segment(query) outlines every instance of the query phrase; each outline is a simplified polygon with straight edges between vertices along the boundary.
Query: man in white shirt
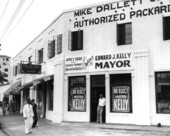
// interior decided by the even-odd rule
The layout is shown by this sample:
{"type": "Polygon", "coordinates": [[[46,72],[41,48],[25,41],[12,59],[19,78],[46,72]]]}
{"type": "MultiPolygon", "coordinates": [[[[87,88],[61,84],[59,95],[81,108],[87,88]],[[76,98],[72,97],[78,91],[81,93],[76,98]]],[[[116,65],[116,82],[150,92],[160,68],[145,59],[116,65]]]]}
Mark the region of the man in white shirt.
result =
{"type": "Polygon", "coordinates": [[[33,111],[33,106],[32,108],[30,97],[29,99],[28,97],[27,102],[24,106],[23,111],[23,116],[25,120],[25,133],[27,134],[31,133],[30,130],[32,127],[34,114],[33,111]]]}
{"type": "Polygon", "coordinates": [[[103,110],[106,103],[106,101],[103,95],[104,94],[100,94],[99,103],[98,102],[97,113],[97,123],[102,123],[102,120],[103,110]]]}

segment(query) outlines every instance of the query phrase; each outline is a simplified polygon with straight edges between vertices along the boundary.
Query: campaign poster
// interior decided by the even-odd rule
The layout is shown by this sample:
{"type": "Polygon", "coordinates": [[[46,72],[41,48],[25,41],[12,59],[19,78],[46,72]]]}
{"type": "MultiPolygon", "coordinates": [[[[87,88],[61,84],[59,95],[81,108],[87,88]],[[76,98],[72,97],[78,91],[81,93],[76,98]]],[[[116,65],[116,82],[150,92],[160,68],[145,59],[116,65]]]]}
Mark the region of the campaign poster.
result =
{"type": "Polygon", "coordinates": [[[116,86],[112,87],[112,106],[111,111],[114,112],[128,112],[126,113],[130,112],[130,87],[128,86],[116,86]]]}
{"type": "Polygon", "coordinates": [[[78,77],[70,77],[69,84],[69,101],[68,105],[69,103],[68,107],[69,109],[67,110],[71,111],[84,112],[86,111],[86,80],[85,76],[82,76],[78,77]]]}

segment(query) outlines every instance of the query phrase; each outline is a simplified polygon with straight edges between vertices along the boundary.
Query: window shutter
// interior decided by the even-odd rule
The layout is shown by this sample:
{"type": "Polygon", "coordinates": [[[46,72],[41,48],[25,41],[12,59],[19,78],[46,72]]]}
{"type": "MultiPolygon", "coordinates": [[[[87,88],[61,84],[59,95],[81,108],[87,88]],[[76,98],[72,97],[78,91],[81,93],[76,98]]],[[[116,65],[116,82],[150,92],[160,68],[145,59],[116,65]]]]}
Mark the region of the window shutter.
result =
{"type": "Polygon", "coordinates": [[[79,30],[78,33],[78,49],[82,50],[83,48],[83,30],[79,30]]]}
{"type": "Polygon", "coordinates": [[[47,54],[48,58],[51,58],[51,53],[52,55],[51,48],[51,41],[48,41],[48,56],[47,54]]]}
{"type": "Polygon", "coordinates": [[[165,21],[165,17],[163,17],[163,40],[166,40],[166,26],[165,21]]]}
{"type": "Polygon", "coordinates": [[[58,35],[57,37],[57,41],[55,38],[55,54],[57,54],[57,49],[58,51],[57,47],[58,49],[57,45],[58,47],[58,35]]]}
{"type": "Polygon", "coordinates": [[[62,53],[62,34],[61,34],[57,36],[57,51],[58,55],[60,53],[62,53]]]}
{"type": "Polygon", "coordinates": [[[68,50],[72,50],[72,40],[71,31],[69,29],[68,34],[68,50]]]}
{"type": "Polygon", "coordinates": [[[55,57],[55,40],[53,40],[52,42],[51,49],[51,53],[52,51],[51,57],[55,57]]]}
{"type": "Polygon", "coordinates": [[[116,29],[117,33],[116,37],[117,35],[117,45],[119,45],[119,27],[117,23],[116,25],[116,29]]]}
{"type": "Polygon", "coordinates": [[[39,55],[38,50],[35,50],[35,63],[38,64],[39,62],[39,55]]]}
{"type": "Polygon", "coordinates": [[[13,76],[15,76],[15,66],[13,66],[13,76]]]}

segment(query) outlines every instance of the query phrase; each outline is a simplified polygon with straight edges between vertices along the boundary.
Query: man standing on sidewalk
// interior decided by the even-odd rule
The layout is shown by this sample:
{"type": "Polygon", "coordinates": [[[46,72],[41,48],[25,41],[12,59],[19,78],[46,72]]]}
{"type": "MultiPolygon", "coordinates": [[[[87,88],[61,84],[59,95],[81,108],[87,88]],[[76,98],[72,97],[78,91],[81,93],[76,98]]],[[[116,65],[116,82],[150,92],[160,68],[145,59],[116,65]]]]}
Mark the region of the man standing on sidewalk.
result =
{"type": "Polygon", "coordinates": [[[33,108],[34,116],[33,120],[34,118],[32,128],[35,128],[37,124],[38,119],[37,110],[37,104],[36,104],[34,99],[32,99],[33,108]]]}
{"type": "Polygon", "coordinates": [[[97,123],[102,123],[102,119],[103,111],[106,101],[103,95],[104,94],[100,94],[99,103],[98,102],[97,113],[97,123]]]}
{"type": "Polygon", "coordinates": [[[33,112],[33,106],[32,108],[30,97],[29,99],[28,97],[27,102],[24,106],[23,111],[23,116],[25,120],[25,133],[27,134],[31,133],[30,130],[32,128],[33,120],[34,113],[33,112]]]}

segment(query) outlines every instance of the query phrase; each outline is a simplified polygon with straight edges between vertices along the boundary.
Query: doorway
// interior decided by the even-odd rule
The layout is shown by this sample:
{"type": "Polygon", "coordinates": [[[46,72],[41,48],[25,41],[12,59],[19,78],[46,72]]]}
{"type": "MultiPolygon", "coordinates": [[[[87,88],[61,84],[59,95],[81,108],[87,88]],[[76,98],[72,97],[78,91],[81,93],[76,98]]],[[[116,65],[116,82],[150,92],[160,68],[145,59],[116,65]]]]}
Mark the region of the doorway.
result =
{"type": "MultiPolygon", "coordinates": [[[[91,91],[90,96],[91,94],[91,99],[90,106],[91,104],[90,115],[90,122],[96,122],[97,120],[97,108],[100,94],[103,94],[104,98],[105,96],[105,75],[95,75],[90,77],[91,79],[91,91]]],[[[103,117],[103,122],[105,122],[105,108],[104,106],[103,117]]]]}

